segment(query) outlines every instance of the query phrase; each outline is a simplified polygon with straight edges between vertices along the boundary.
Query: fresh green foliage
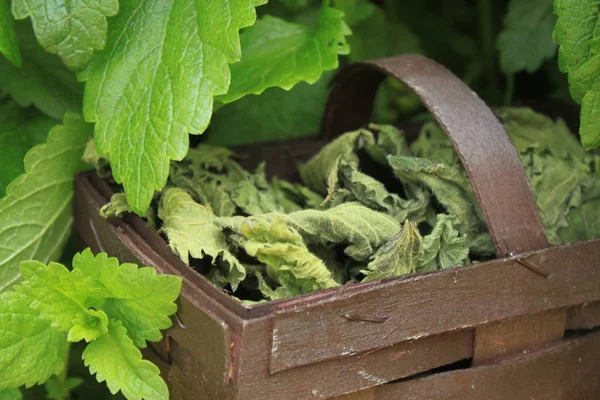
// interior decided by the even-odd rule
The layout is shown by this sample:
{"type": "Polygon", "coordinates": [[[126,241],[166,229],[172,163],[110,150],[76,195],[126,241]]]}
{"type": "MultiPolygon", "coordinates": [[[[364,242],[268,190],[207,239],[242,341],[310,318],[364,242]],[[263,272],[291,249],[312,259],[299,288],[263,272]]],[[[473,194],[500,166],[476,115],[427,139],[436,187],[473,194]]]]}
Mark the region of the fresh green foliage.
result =
{"type": "Polygon", "coordinates": [[[21,66],[21,57],[18,46],[14,29],[14,22],[11,15],[10,4],[6,1],[2,1],[0,4],[0,51],[14,66],[19,67],[21,66]]]}
{"type": "Polygon", "coordinates": [[[84,381],[80,378],[67,378],[64,382],[59,379],[54,375],[46,382],[45,387],[47,391],[47,398],[51,400],[62,400],[67,399],[71,396],[71,392],[80,385],[84,381]]]}
{"type": "Polygon", "coordinates": [[[504,20],[504,30],[498,35],[497,44],[500,54],[500,65],[504,73],[512,74],[525,70],[532,73],[539,69],[543,62],[554,56],[557,47],[552,40],[552,32],[556,19],[553,13],[552,0],[510,0],[507,13],[504,20]]]}
{"type": "Polygon", "coordinates": [[[25,22],[19,22],[17,26],[20,50],[22,55],[22,64],[19,69],[0,57],[0,88],[4,89],[20,106],[25,107],[33,105],[47,115],[61,121],[66,111],[81,113],[81,107],[83,88],[76,80],[75,76],[64,67],[58,57],[48,53],[36,42],[34,34],[30,26],[25,22]]]}
{"type": "Polygon", "coordinates": [[[31,113],[20,109],[11,102],[7,101],[5,102],[0,102],[0,147],[2,150],[2,160],[3,166],[0,170],[0,199],[6,192],[6,186],[18,176],[24,172],[23,159],[28,150],[34,146],[44,141],[50,128],[54,126],[56,122],[36,112],[31,113]]]}
{"type": "Polygon", "coordinates": [[[344,36],[349,35],[350,31],[343,19],[343,13],[337,9],[323,6],[320,11],[314,26],[308,27],[301,24],[290,23],[276,17],[266,16],[259,20],[254,25],[241,35],[243,57],[240,63],[231,65],[231,85],[226,95],[220,96],[218,100],[226,103],[234,101],[248,94],[261,94],[266,88],[278,86],[288,90],[300,81],[315,83],[324,71],[338,68],[338,54],[348,54],[349,49],[344,36]]]}
{"type": "Polygon", "coordinates": [[[2,389],[4,390],[0,390],[0,400],[20,400],[23,398],[22,394],[19,389],[2,389]]]}
{"type": "Polygon", "coordinates": [[[105,46],[107,31],[107,16],[115,15],[119,9],[118,0],[101,0],[97,1],[71,0],[61,0],[49,4],[43,0],[12,0],[12,11],[15,18],[20,19],[31,17],[32,22],[39,42],[48,52],[58,54],[70,69],[79,70],[86,66],[95,50],[100,50],[105,46]]]}
{"type": "Polygon", "coordinates": [[[161,190],[167,181],[170,159],[182,159],[188,151],[188,133],[199,134],[205,130],[210,118],[214,96],[226,94],[229,83],[228,64],[240,60],[239,29],[251,25],[255,18],[254,7],[261,4],[263,0],[207,0],[192,2],[151,0],[141,3],[131,0],[122,0],[118,15],[110,20],[106,48],[93,57],[89,65],[78,77],[85,81],[84,114],[86,121],[95,122],[95,142],[99,154],[109,156],[115,181],[123,184],[130,205],[137,214],[144,215],[155,190],[161,190]]]}
{"type": "Polygon", "coordinates": [[[58,125],[51,129],[45,143],[35,146],[27,152],[24,161],[25,172],[8,185],[5,196],[0,199],[0,280],[0,289],[4,289],[19,280],[19,265],[21,261],[35,259],[45,263],[58,258],[69,235],[72,218],[73,177],[75,173],[84,167],[80,159],[88,139],[91,135],[91,126],[85,123],[76,115],[67,113],[62,125],[58,125]]]}
{"type": "MultiPolygon", "coordinates": [[[[47,265],[37,261],[26,261],[21,264],[22,282],[0,296],[1,337],[0,342],[0,389],[15,388],[22,385],[29,386],[47,381],[52,375],[59,374],[65,366],[68,342],[85,341],[89,343],[83,353],[83,360],[100,382],[105,381],[113,394],[121,390],[128,399],[168,399],[168,390],[156,366],[142,359],[138,348],[146,347],[146,341],[159,341],[162,337],[160,330],[169,328],[171,324],[169,317],[176,312],[175,301],[181,289],[181,277],[159,274],[151,267],[138,268],[135,264],[119,264],[115,258],[109,258],[103,253],[95,256],[88,249],[74,256],[72,271],[55,261],[47,265]]],[[[48,384],[49,394],[71,390],[79,382],[67,380],[48,384]]]]}
{"type": "Polygon", "coordinates": [[[558,20],[554,30],[554,39],[559,46],[558,61],[560,70],[568,74],[570,91],[573,98],[576,102],[581,103],[581,119],[580,134],[582,143],[588,150],[600,146],[600,87],[598,81],[600,74],[600,56],[598,48],[600,33],[599,25],[600,11],[600,1],[594,0],[554,0],[554,11],[558,16],[558,20]]]}

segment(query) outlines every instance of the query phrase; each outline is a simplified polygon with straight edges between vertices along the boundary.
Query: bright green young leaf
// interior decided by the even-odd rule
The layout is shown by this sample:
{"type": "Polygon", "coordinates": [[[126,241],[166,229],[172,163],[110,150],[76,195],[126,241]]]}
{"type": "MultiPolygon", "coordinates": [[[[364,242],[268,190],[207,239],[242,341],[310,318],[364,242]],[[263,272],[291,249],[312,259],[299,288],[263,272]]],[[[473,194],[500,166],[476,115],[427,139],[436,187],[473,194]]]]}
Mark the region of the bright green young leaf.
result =
{"type": "Polygon", "coordinates": [[[268,88],[277,86],[288,90],[301,81],[313,83],[319,79],[324,71],[338,68],[338,54],[349,54],[349,48],[344,37],[351,32],[343,20],[343,13],[337,9],[323,6],[314,26],[309,26],[288,22],[272,16],[265,16],[241,35],[243,57],[240,62],[231,66],[231,85],[227,94],[217,99],[224,103],[229,103],[249,94],[259,94],[268,88]]]}
{"type": "Polygon", "coordinates": [[[19,69],[0,57],[0,89],[6,90],[13,100],[23,107],[33,105],[47,115],[61,121],[66,111],[81,113],[83,86],[77,82],[74,75],[65,67],[57,56],[47,53],[37,42],[29,22],[18,22],[17,27],[18,37],[22,55],[22,65],[19,69]]]}
{"type": "Polygon", "coordinates": [[[199,134],[206,129],[212,112],[213,96],[225,94],[229,85],[228,63],[239,61],[241,53],[238,33],[240,29],[252,25],[256,18],[255,8],[265,0],[202,0],[192,1],[156,0],[143,1],[121,0],[119,14],[109,20],[109,32],[105,49],[95,54],[87,68],[78,77],[86,82],[84,101],[84,118],[90,122],[96,122],[94,135],[98,153],[110,158],[114,179],[123,185],[130,205],[136,213],[143,215],[151,201],[154,191],[162,189],[166,183],[171,159],[181,160],[188,151],[188,133],[199,134]]]}
{"type": "Polygon", "coordinates": [[[38,261],[23,261],[21,265],[21,274],[23,281],[17,290],[26,294],[32,300],[32,307],[39,311],[40,317],[51,322],[52,327],[60,331],[68,331],[73,326],[73,322],[76,316],[87,309],[87,301],[94,291],[93,282],[85,277],[81,272],[76,270],[70,271],[61,264],[53,262],[46,265],[38,261]]]}
{"type": "Polygon", "coordinates": [[[27,154],[24,161],[25,172],[8,186],[7,193],[0,201],[0,277],[0,290],[4,289],[19,280],[19,263],[25,260],[36,260],[46,263],[59,257],[63,246],[69,236],[72,217],[73,180],[75,173],[84,167],[81,158],[87,141],[91,134],[91,126],[85,123],[76,115],[67,113],[62,125],[55,126],[49,133],[46,142],[32,148],[27,154]]]}
{"type": "Polygon", "coordinates": [[[0,2],[0,51],[14,66],[19,67],[21,66],[21,57],[14,28],[14,23],[10,8],[10,3],[5,0],[0,2]]]}
{"type": "Polygon", "coordinates": [[[124,194],[122,193],[116,193],[112,195],[110,202],[104,205],[100,210],[100,214],[105,218],[112,217],[112,216],[119,217],[128,212],[132,212],[131,207],[130,207],[124,194]]]}
{"type": "Polygon", "coordinates": [[[246,96],[217,110],[211,120],[211,124],[205,135],[206,143],[226,146],[312,135],[318,134],[329,90],[329,84],[332,74],[325,72],[319,80],[312,85],[305,82],[300,82],[288,91],[277,87],[267,89],[259,96],[252,95],[246,96]]]}
{"type": "Polygon", "coordinates": [[[17,388],[12,388],[8,389],[1,389],[0,392],[0,400],[22,400],[23,398],[22,392],[17,388]]]}
{"type": "Polygon", "coordinates": [[[121,391],[128,400],[165,400],[169,398],[168,387],[160,376],[160,370],[152,363],[142,359],[142,355],[128,336],[128,332],[120,322],[111,320],[108,327],[108,333],[91,342],[83,352],[83,358],[85,365],[89,367],[91,373],[96,375],[96,379],[100,382],[105,381],[112,394],[121,391]]]}
{"type": "MultiPolygon", "coordinates": [[[[171,324],[169,317],[176,312],[177,307],[174,302],[180,293],[182,282],[180,277],[172,275],[157,274],[155,269],[150,267],[138,268],[135,264],[125,263],[120,265],[115,258],[108,258],[104,252],[96,256],[88,249],[76,255],[73,260],[73,268],[96,282],[96,286],[102,292],[97,296],[104,300],[99,307],[109,318],[121,321],[129,336],[138,347],[142,348],[146,347],[146,341],[159,341],[162,337],[160,330],[169,328],[171,324]]],[[[92,325],[102,329],[102,315],[87,315],[95,321],[89,321],[88,328],[92,325]]]]}
{"type": "Polygon", "coordinates": [[[66,333],[60,332],[52,328],[49,321],[40,318],[39,314],[31,305],[32,301],[25,294],[12,291],[8,291],[0,295],[0,389],[14,388],[24,385],[28,387],[37,384],[45,382],[51,375],[59,373],[64,366],[66,355],[66,333]]]}
{"type": "Polygon", "coordinates": [[[7,185],[24,172],[23,158],[29,149],[45,140],[49,131],[57,122],[36,112],[26,111],[19,108],[13,103],[9,101],[0,102],[0,147],[2,154],[2,166],[0,169],[0,199],[5,193],[7,185]]]}
{"type": "Polygon", "coordinates": [[[554,56],[557,47],[552,40],[552,33],[556,20],[553,11],[552,0],[510,0],[504,21],[504,27],[497,40],[497,44],[500,54],[500,64],[503,71],[507,74],[513,74],[525,70],[532,73],[539,69],[544,61],[554,56]]]}
{"type": "Polygon", "coordinates": [[[69,330],[67,340],[70,342],[78,342],[82,340],[89,342],[107,333],[108,329],[108,316],[102,311],[97,311],[92,309],[88,309],[79,313],[74,319],[72,328],[69,330]]]}
{"type": "Polygon", "coordinates": [[[209,255],[211,263],[220,267],[222,280],[231,284],[233,291],[246,276],[246,270],[232,252],[221,227],[214,224],[216,217],[210,209],[193,201],[189,194],[180,189],[171,188],[166,190],[161,199],[158,214],[163,223],[162,229],[168,237],[170,246],[177,255],[188,265],[190,256],[200,260],[209,255]]]}
{"type": "Polygon", "coordinates": [[[580,135],[583,146],[589,150],[600,145],[600,84],[597,79],[600,74],[600,52],[598,48],[600,41],[600,10],[600,0],[554,0],[554,11],[558,18],[553,34],[555,42],[559,45],[558,57],[559,67],[561,71],[568,74],[569,84],[571,95],[576,102],[581,103],[580,130],[580,135]]]}
{"type": "Polygon", "coordinates": [[[407,220],[403,225],[399,232],[395,235],[375,253],[364,272],[366,276],[365,281],[386,278],[403,275],[415,272],[419,259],[423,252],[423,240],[417,228],[416,224],[407,220]]]}
{"type": "Polygon", "coordinates": [[[95,1],[75,0],[63,0],[55,1],[50,4],[43,0],[12,0],[12,11],[15,18],[20,19],[30,17],[39,42],[48,52],[57,54],[71,70],[80,70],[86,66],[95,50],[101,50],[105,45],[107,33],[107,17],[115,15],[119,9],[118,0],[99,0],[95,1]]]}

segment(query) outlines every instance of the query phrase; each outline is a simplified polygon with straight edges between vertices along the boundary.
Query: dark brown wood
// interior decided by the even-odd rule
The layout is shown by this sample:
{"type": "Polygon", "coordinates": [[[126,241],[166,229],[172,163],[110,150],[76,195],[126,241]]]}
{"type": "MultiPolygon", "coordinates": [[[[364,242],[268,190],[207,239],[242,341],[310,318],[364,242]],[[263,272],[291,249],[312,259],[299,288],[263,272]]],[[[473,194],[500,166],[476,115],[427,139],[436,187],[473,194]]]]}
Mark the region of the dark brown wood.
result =
{"type": "Polygon", "coordinates": [[[595,303],[584,304],[580,306],[569,309],[566,327],[567,330],[582,330],[600,327],[600,302],[593,302],[595,303]]]}
{"type": "Polygon", "coordinates": [[[545,279],[524,268],[513,259],[498,260],[422,275],[418,275],[375,284],[346,287],[309,299],[296,298],[278,305],[274,321],[273,340],[277,350],[272,352],[271,368],[273,372],[360,352],[383,346],[449,331],[469,328],[496,321],[599,300],[600,292],[600,240],[551,248],[523,255],[530,262],[543,267],[551,276],[545,279]],[[384,323],[350,321],[342,316],[349,313],[356,315],[375,315],[389,317],[384,323]]]}
{"type": "Polygon", "coordinates": [[[548,400],[592,400],[600,398],[600,335],[590,336],[563,342],[546,349],[501,362],[497,364],[438,374],[377,387],[375,393],[375,400],[457,400],[529,400],[533,399],[548,400]]]}
{"type": "Polygon", "coordinates": [[[505,356],[522,352],[526,353],[539,347],[563,339],[567,314],[567,309],[558,309],[551,311],[519,317],[508,320],[481,326],[475,330],[475,339],[473,365],[480,365],[490,363],[505,356]]]}
{"type": "Polygon", "coordinates": [[[472,330],[443,334],[435,337],[394,345],[364,354],[324,362],[309,366],[297,368],[272,375],[269,370],[269,356],[271,348],[271,324],[268,317],[250,321],[244,328],[240,357],[237,400],[291,400],[328,398],[378,385],[468,358],[472,355],[473,335],[472,330]]]}
{"type": "Polygon", "coordinates": [[[322,124],[323,136],[330,137],[363,126],[369,122],[377,88],[386,76],[391,76],[402,82],[416,94],[448,135],[468,174],[487,226],[496,248],[498,258],[549,247],[534,197],[517,153],[500,123],[486,104],[462,81],[440,64],[420,55],[403,55],[383,59],[352,64],[343,70],[335,77],[322,124]]]}

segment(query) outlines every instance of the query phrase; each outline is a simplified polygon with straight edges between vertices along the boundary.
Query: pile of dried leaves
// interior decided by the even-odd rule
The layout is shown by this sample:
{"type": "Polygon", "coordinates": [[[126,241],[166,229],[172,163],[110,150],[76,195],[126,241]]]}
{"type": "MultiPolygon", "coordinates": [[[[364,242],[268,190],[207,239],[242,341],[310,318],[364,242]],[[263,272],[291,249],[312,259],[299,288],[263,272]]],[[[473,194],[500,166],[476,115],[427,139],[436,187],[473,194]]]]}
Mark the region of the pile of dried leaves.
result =
{"type": "MultiPolygon", "coordinates": [[[[172,164],[168,186],[160,195],[156,213],[148,215],[150,221],[168,240],[171,247],[185,263],[193,265],[216,285],[230,288],[235,295],[246,300],[279,299],[355,282],[455,267],[494,257],[494,250],[470,183],[457,155],[443,131],[434,122],[427,122],[416,140],[409,144],[402,132],[390,126],[375,126],[344,134],[326,146],[310,160],[299,167],[302,184],[265,178],[264,163],[254,171],[247,171],[239,165],[233,152],[225,148],[201,146],[190,151],[185,160],[172,164]],[[363,162],[378,166],[371,175],[364,173],[363,162]]],[[[584,150],[562,121],[557,122],[525,108],[499,109],[498,116],[516,147],[536,197],[549,241],[553,244],[586,240],[600,236],[600,156],[584,150]]],[[[117,215],[128,209],[124,196],[119,194],[102,210],[105,215],[117,215]]]]}

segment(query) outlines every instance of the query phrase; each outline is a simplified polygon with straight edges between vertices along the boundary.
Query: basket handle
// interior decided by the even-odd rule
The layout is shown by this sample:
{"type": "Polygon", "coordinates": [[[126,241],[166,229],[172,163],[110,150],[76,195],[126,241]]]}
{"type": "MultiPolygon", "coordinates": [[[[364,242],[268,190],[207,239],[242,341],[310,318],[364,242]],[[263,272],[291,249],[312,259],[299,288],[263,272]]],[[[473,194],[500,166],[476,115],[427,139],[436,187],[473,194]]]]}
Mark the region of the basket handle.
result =
{"type": "Polygon", "coordinates": [[[373,61],[354,63],[343,69],[334,79],[321,127],[322,135],[329,140],[342,133],[364,126],[369,122],[377,88],[386,76],[392,76],[407,85],[420,99],[449,137],[465,168],[469,177],[499,258],[549,247],[537,205],[516,151],[500,123],[487,105],[468,86],[440,64],[420,55],[402,55],[373,61]]]}

